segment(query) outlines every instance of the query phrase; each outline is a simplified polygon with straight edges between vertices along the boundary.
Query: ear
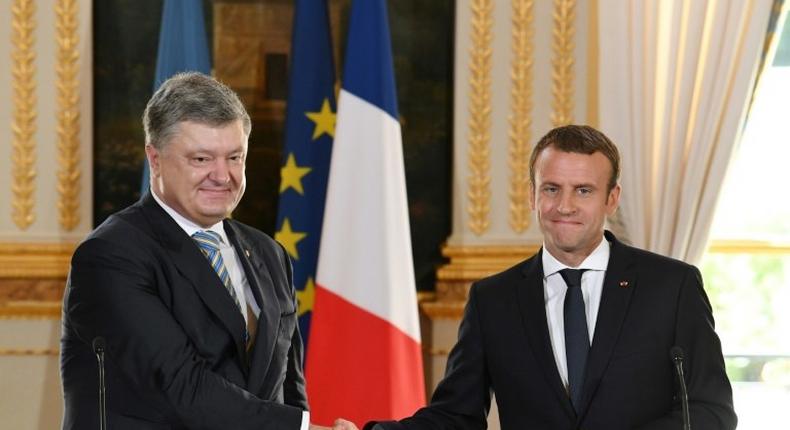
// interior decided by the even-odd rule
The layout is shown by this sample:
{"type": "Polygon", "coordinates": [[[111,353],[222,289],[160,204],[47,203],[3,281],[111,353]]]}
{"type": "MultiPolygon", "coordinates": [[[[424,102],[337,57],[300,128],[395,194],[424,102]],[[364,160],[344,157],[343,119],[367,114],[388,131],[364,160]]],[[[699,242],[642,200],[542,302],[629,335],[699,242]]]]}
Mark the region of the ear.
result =
{"type": "Polygon", "coordinates": [[[532,212],[534,212],[536,207],[535,202],[535,188],[534,184],[530,181],[529,188],[529,192],[528,196],[529,200],[529,205],[532,212]]]}
{"type": "Polygon", "coordinates": [[[619,200],[621,191],[621,187],[619,183],[609,192],[607,198],[606,207],[608,216],[612,216],[616,211],[619,205],[619,200]]]}
{"type": "Polygon", "coordinates": [[[146,144],[145,147],[146,157],[148,161],[150,172],[150,177],[155,177],[159,176],[160,172],[160,163],[159,163],[161,155],[160,151],[155,148],[150,144],[146,144]]]}

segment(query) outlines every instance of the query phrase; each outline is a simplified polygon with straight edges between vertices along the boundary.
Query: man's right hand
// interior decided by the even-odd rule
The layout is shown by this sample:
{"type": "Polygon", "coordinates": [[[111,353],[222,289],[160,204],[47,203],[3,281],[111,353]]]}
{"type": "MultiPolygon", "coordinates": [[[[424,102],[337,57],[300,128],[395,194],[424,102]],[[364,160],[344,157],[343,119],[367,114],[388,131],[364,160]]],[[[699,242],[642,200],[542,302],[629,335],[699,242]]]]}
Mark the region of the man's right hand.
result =
{"type": "Polygon", "coordinates": [[[309,430],[358,430],[357,426],[352,422],[338,417],[335,421],[332,427],[328,427],[311,424],[309,426],[309,430]]]}
{"type": "Polygon", "coordinates": [[[334,430],[358,430],[357,426],[352,422],[341,418],[339,418],[335,420],[333,427],[334,430]]]}

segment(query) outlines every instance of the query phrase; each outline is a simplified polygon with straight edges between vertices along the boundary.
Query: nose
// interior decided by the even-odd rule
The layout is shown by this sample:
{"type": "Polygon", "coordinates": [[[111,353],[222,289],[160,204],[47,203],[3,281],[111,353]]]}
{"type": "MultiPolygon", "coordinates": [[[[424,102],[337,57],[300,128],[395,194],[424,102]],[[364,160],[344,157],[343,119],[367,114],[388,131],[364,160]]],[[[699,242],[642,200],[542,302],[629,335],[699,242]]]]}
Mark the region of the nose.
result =
{"type": "Polygon", "coordinates": [[[561,194],[558,200],[557,210],[560,214],[567,215],[573,214],[576,210],[575,205],[573,198],[573,194],[565,192],[561,194]]]}
{"type": "Polygon", "coordinates": [[[224,158],[218,158],[215,162],[212,169],[209,173],[209,178],[215,182],[224,184],[230,182],[230,171],[228,163],[224,158]]]}

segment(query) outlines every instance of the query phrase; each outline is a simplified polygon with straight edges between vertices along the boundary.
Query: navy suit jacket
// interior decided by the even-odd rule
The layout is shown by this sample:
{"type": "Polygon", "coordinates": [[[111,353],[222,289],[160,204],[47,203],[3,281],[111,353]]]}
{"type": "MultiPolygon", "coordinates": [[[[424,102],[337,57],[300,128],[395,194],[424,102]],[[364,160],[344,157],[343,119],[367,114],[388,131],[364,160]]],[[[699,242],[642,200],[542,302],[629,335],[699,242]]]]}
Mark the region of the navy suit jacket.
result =
{"type": "Polygon", "coordinates": [[[242,263],[250,287],[261,310],[253,350],[246,352],[243,337],[246,322],[197,245],[148,194],[138,203],[108,218],[79,246],[74,254],[64,299],[61,368],[65,404],[63,429],[98,428],[97,361],[90,344],[97,335],[105,338],[108,429],[298,429],[307,406],[302,366],[302,344],[297,322],[295,294],[292,284],[290,260],[282,247],[264,233],[233,220],[224,221],[225,230],[242,263]]]}
{"type": "Polygon", "coordinates": [[[437,387],[430,405],[403,421],[378,423],[378,429],[485,429],[491,393],[495,393],[502,430],[549,429],[554,430],[677,429],[681,428],[677,381],[669,351],[675,344],[685,351],[684,369],[688,386],[692,429],[733,430],[737,421],[733,409],[731,387],[725,372],[720,343],[716,334],[710,305],[703,288],[699,270],[688,264],[624,245],[606,232],[611,248],[583,389],[583,407],[576,413],[558,373],[549,337],[544,301],[542,260],[540,253],[508,270],[475,283],[471,288],[457,343],[450,354],[445,377],[437,387]]]}

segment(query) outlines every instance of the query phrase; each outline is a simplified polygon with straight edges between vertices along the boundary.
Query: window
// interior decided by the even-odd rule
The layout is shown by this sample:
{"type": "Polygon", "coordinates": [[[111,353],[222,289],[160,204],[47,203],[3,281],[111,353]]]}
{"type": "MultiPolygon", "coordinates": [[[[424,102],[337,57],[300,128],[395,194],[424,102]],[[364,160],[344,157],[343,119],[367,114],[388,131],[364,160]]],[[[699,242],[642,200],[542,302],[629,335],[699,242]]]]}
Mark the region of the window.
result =
{"type": "Polygon", "coordinates": [[[787,421],[783,411],[790,403],[790,193],[785,192],[790,181],[790,130],[787,126],[790,109],[790,25],[785,25],[779,40],[776,56],[761,78],[742,138],[725,181],[712,228],[710,245],[701,265],[723,346],[728,373],[733,384],[735,405],[739,418],[739,430],[776,428],[779,423],[787,421]]]}

